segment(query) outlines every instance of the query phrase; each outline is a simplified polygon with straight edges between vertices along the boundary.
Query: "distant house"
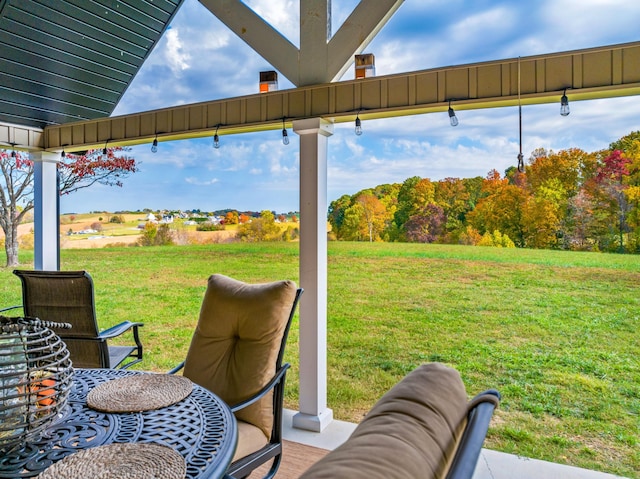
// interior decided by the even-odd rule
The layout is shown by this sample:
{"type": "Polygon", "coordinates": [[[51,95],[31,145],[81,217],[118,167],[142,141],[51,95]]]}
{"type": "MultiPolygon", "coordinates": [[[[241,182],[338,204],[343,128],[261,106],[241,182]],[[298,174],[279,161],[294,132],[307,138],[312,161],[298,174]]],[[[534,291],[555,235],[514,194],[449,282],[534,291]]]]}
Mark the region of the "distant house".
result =
{"type": "Polygon", "coordinates": [[[174,216],[169,214],[165,214],[164,216],[163,214],[161,221],[159,222],[167,224],[168,223],[173,223],[174,219],[174,216]]]}
{"type": "Polygon", "coordinates": [[[157,222],[157,218],[156,217],[153,213],[149,213],[146,218],[146,221],[153,222],[157,222]]]}

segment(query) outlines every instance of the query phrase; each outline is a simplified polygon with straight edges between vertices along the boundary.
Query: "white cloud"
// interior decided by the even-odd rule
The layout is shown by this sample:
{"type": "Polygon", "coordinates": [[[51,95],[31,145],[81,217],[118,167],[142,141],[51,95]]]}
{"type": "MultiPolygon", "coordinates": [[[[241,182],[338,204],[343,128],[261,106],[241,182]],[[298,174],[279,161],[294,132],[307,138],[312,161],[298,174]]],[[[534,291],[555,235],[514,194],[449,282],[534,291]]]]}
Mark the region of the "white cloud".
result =
{"type": "Polygon", "coordinates": [[[547,0],[540,5],[541,13],[549,30],[553,32],[549,39],[555,41],[558,50],[591,47],[629,41],[629,32],[637,32],[640,15],[638,4],[627,0],[547,0]]]}
{"type": "Polygon", "coordinates": [[[364,153],[365,149],[362,144],[357,142],[358,141],[354,138],[350,138],[346,139],[345,143],[348,149],[352,154],[353,156],[358,157],[362,156],[364,153]]]}
{"type": "Polygon", "coordinates": [[[299,2],[295,0],[248,0],[245,3],[294,44],[299,46],[299,2]]]}
{"type": "Polygon", "coordinates": [[[215,184],[219,182],[220,180],[216,178],[211,178],[213,179],[206,180],[199,178],[191,177],[187,177],[184,181],[189,184],[191,185],[200,186],[207,186],[215,184]]]}
{"type": "Polygon", "coordinates": [[[165,56],[168,64],[174,73],[178,73],[189,68],[190,55],[185,51],[179,37],[179,32],[175,29],[169,29],[166,33],[166,40],[167,38],[165,56]]]}

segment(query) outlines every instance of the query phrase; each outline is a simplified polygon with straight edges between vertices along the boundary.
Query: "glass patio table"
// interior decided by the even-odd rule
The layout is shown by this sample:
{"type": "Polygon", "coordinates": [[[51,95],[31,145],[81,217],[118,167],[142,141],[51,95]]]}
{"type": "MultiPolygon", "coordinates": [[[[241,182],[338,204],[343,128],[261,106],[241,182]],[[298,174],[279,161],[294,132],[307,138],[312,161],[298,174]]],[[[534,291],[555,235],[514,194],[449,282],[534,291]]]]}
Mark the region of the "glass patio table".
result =
{"type": "Polygon", "coordinates": [[[119,413],[100,412],[87,406],[87,394],[94,388],[105,382],[138,374],[149,374],[144,372],[107,369],[76,369],[67,405],[63,410],[60,419],[49,425],[39,437],[20,447],[9,450],[0,450],[0,478],[17,478],[34,477],[56,462],[76,452],[94,447],[116,443],[150,443],[164,445],[178,452],[184,457],[186,465],[186,477],[190,479],[223,477],[235,451],[237,440],[237,426],[234,415],[226,404],[212,392],[195,384],[191,393],[184,399],[174,404],[150,411],[119,413]]]}

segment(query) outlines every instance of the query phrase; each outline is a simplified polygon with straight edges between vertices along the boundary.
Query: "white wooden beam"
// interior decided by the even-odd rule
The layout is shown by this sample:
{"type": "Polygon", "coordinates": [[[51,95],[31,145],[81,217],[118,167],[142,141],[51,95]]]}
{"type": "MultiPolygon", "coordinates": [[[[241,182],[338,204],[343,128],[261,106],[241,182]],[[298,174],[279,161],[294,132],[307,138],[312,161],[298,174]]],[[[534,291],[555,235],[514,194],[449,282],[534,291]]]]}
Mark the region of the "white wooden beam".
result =
{"type": "Polygon", "coordinates": [[[327,70],[328,62],[328,43],[331,33],[330,29],[331,23],[331,2],[327,0],[300,0],[300,50],[298,66],[299,78],[298,86],[316,85],[329,82],[330,78],[327,70]]]}
{"type": "Polygon", "coordinates": [[[328,43],[327,81],[334,81],[339,79],[353,62],[355,54],[361,53],[405,0],[362,0],[328,43]]]}
{"type": "Polygon", "coordinates": [[[277,70],[295,85],[299,85],[298,70],[298,48],[276,30],[240,0],[199,0],[203,5],[239,37],[273,66],[277,70]]]}
{"type": "Polygon", "coordinates": [[[335,37],[331,38],[331,0],[300,0],[300,45],[299,49],[262,18],[240,0],[199,0],[203,5],[239,37],[296,86],[305,86],[331,82],[339,78],[353,61],[353,56],[365,47],[405,0],[362,0],[341,27],[335,37]]]}

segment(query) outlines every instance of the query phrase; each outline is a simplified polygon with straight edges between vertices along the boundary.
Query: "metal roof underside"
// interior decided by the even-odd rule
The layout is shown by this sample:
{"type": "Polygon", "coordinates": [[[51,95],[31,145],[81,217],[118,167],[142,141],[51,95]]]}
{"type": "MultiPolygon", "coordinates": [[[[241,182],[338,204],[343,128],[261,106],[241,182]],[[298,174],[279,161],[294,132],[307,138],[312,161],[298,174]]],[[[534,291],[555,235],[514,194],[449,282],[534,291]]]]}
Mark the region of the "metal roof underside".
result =
{"type": "Polygon", "coordinates": [[[136,74],[160,38],[184,0],[0,0],[0,122],[43,128],[47,126],[107,117],[111,114],[136,74]]]}

